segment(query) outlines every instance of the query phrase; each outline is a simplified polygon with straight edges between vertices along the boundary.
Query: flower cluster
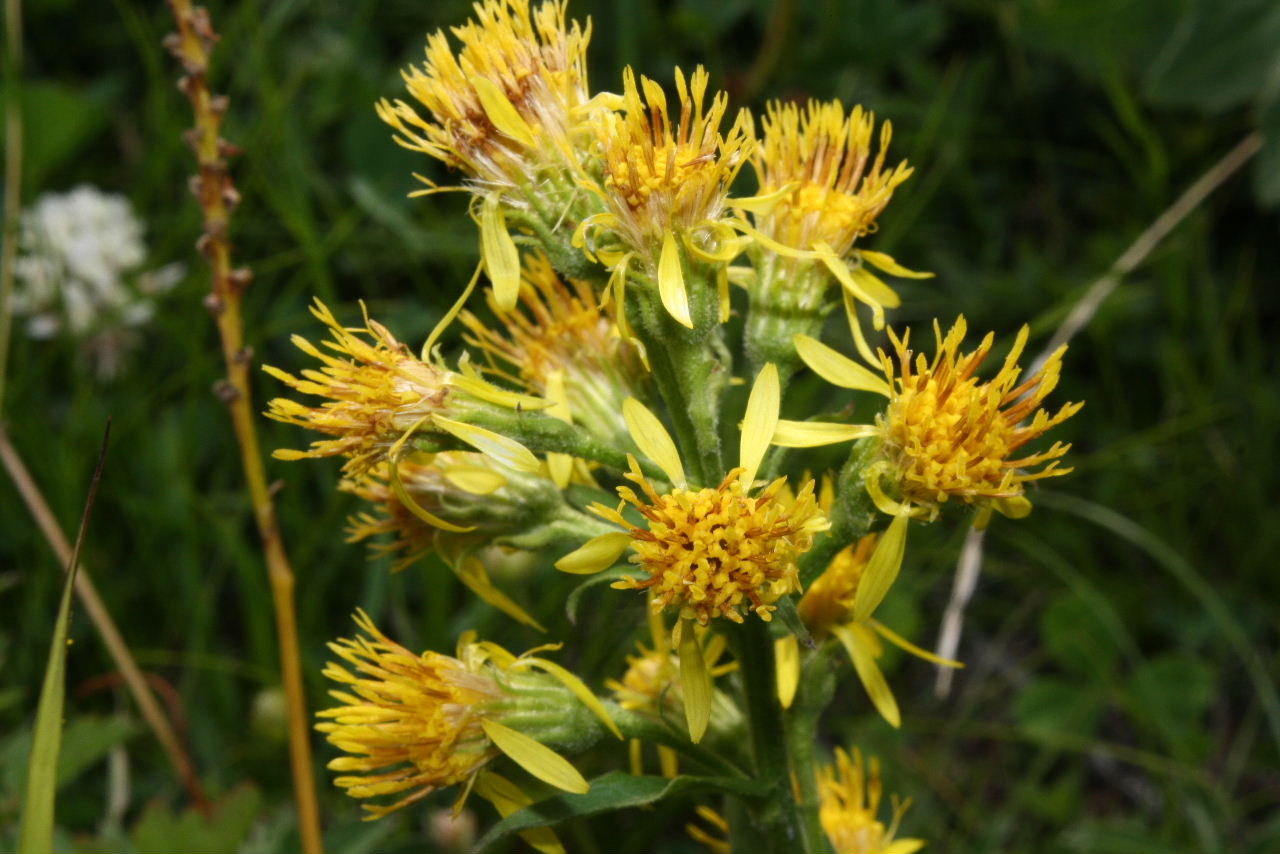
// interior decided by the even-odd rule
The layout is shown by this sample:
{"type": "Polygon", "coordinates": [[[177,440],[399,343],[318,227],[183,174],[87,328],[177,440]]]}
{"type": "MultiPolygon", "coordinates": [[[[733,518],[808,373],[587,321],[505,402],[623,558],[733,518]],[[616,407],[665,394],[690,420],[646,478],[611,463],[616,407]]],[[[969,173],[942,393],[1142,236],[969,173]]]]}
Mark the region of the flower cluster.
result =
{"type": "Polygon", "coordinates": [[[84,184],[64,193],[47,193],[20,217],[19,253],[14,266],[16,285],[12,302],[13,313],[27,317],[27,331],[33,338],[44,339],[63,334],[80,342],[100,378],[111,378],[122,370],[130,352],[139,344],[137,331],[155,315],[156,298],[171,289],[185,274],[180,263],[143,271],[147,258],[143,227],[127,198],[84,184]]]}
{"type": "MultiPolygon", "coordinates": [[[[689,763],[719,780],[756,774],[780,802],[742,801],[773,848],[911,854],[922,842],[895,838],[905,805],[883,823],[878,764],[838,750],[833,768],[814,764],[815,728],[845,657],[883,719],[897,727],[903,716],[881,664],[885,641],[935,664],[955,667],[895,632],[875,616],[904,568],[908,528],[968,507],[975,525],[1027,515],[1035,482],[1061,474],[1069,444],[1030,447],[1081,407],[1043,408],[1061,373],[1061,350],[1026,378],[1018,365],[1030,336],[1024,326],[992,377],[981,376],[995,336],[964,352],[965,318],[937,334],[933,357],[916,353],[885,317],[903,298],[883,277],[926,278],[867,245],[912,168],[889,160],[891,125],[834,101],[769,105],[760,125],[744,109],[729,121],[729,96],[712,89],[707,71],[673,72],[674,90],[626,68],[617,93],[590,91],[584,70],[590,26],[571,21],[559,1],[480,0],[472,22],[428,37],[426,62],[403,75],[412,100],[377,105],[399,143],[458,172],[479,228],[476,274],[422,345],[411,348],[369,316],[350,328],[318,301],[312,311],[330,335],[322,345],[293,339],[314,366],[297,371],[266,370],[310,403],[283,396],[270,402],[268,416],[322,434],[308,449],[276,451],[279,458],[342,457],[341,489],[361,501],[347,532],[402,569],[434,553],[473,593],[529,629],[586,635],[579,621],[607,595],[617,603],[588,616],[596,650],[625,649],[647,613],[648,643],[622,661],[600,696],[566,669],[534,654],[517,657],[465,634],[455,656],[410,653],[358,616],[365,637],[338,642],[328,676],[344,686],[320,727],[340,751],[338,784],[355,797],[398,796],[380,815],[449,785],[479,793],[507,817],[531,799],[497,771],[505,757],[554,787],[580,793],[590,786],[561,754],[581,752],[608,733],[630,741],[632,773],[641,775],[645,745],[654,747],[667,777],[689,763]],[[798,453],[852,442],[840,471],[813,476],[798,453]],[[797,411],[806,399],[838,412],[848,391],[880,406],[858,420],[797,411]],[[822,343],[823,322],[837,304],[845,307],[854,356],[822,343]],[[756,193],[739,195],[737,181],[750,164],[756,193]],[[724,321],[743,312],[742,336],[724,321]],[[483,274],[490,289],[472,301],[483,274]]],[[[729,823],[708,810],[693,834],[716,850],[728,850],[729,823]]],[[[554,835],[521,823],[538,850],[558,851],[554,835]]]]}

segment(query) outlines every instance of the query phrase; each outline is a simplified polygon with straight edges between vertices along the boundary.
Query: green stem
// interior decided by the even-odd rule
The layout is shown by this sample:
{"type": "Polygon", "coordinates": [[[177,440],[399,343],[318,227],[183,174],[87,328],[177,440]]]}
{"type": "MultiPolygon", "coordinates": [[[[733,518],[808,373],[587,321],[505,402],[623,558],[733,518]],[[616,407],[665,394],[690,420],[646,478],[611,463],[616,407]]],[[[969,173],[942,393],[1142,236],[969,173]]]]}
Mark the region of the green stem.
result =
{"type": "Polygon", "coordinates": [[[785,384],[802,365],[792,340],[798,333],[819,339],[828,314],[839,303],[823,298],[832,278],[817,262],[784,261],[770,251],[752,254],[758,284],[751,290],[749,310],[744,326],[744,344],[750,376],[754,377],[766,363],[773,363],[778,368],[780,380],[785,384]]]}
{"type": "MultiPolygon", "coordinates": [[[[498,413],[484,410],[470,415],[465,419],[470,423],[487,428],[519,441],[532,451],[542,453],[550,452],[563,453],[602,464],[619,471],[628,471],[627,451],[598,439],[586,431],[559,419],[536,412],[522,412],[498,413]]],[[[637,460],[644,474],[658,481],[665,481],[666,475],[658,468],[645,460],[637,460]]],[[[433,435],[430,439],[431,447],[446,447],[446,442],[433,435]]],[[[427,447],[420,442],[414,447],[427,447]]]]}
{"type": "Polygon", "coordinates": [[[740,668],[756,774],[757,778],[771,787],[770,796],[747,806],[763,838],[759,840],[761,849],[782,854],[802,850],[803,837],[799,820],[800,816],[791,786],[789,756],[782,711],[778,698],[774,643],[766,625],[761,621],[750,619],[741,625],[733,627],[727,634],[740,668]]]}
{"type": "Polygon", "coordinates": [[[683,337],[680,333],[666,328],[672,326],[685,330],[667,317],[665,309],[655,295],[651,298],[640,298],[639,305],[637,331],[644,342],[654,382],[670,416],[681,458],[687,469],[686,473],[698,486],[705,486],[713,475],[706,472],[701,451],[701,441],[691,415],[692,401],[682,381],[679,366],[679,355],[673,352],[675,337],[683,337]]]}
{"type": "Polygon", "coordinates": [[[683,460],[702,486],[714,485],[722,479],[726,471],[722,456],[719,419],[722,394],[731,371],[730,357],[723,342],[718,313],[718,296],[708,277],[686,265],[686,281],[689,285],[690,310],[695,326],[690,330],[669,316],[653,285],[641,291],[638,331],[645,343],[656,383],[670,413],[683,460]]]}
{"type": "Polygon", "coordinates": [[[855,443],[848,461],[840,472],[836,487],[836,503],[830,514],[831,528],[827,535],[816,539],[813,548],[799,560],[801,587],[806,590],[826,568],[839,551],[868,533],[875,518],[875,509],[865,488],[865,471],[879,451],[879,442],[873,439],[865,439],[855,443]]]}
{"type": "Polygon", "coordinates": [[[804,664],[795,701],[787,717],[786,733],[798,795],[797,803],[805,849],[816,854],[825,854],[832,848],[819,820],[821,800],[817,782],[816,752],[819,719],[833,697],[835,684],[834,668],[828,652],[831,644],[821,646],[808,656],[804,664]]]}

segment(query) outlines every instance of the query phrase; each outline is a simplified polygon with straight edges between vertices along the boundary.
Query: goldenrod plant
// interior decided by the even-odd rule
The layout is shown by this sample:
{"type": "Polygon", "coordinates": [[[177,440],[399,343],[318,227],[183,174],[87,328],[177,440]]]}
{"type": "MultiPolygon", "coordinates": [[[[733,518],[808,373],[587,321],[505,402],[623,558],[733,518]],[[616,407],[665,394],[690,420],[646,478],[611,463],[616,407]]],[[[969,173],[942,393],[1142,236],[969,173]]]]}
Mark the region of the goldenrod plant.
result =
{"type": "Polygon", "coordinates": [[[673,88],[624,68],[617,93],[589,89],[585,71],[591,24],[572,20],[559,0],[481,0],[471,21],[428,37],[425,64],[404,71],[409,96],[377,104],[397,143],[454,169],[456,186],[425,181],[422,196],[453,189],[470,195],[481,264],[429,338],[411,348],[369,314],[353,328],[318,300],[312,311],[331,337],[318,346],[295,335],[305,361],[265,369],[288,387],[266,414],[324,435],[305,450],[277,450],[279,459],[343,458],[343,488],[369,503],[351,522],[353,539],[373,538],[403,566],[435,550],[484,601],[531,627],[539,616],[490,579],[503,555],[528,552],[533,574],[602,578],[639,605],[611,637],[552,637],[571,662],[574,646],[649,639],[623,673],[574,673],[535,650],[520,657],[468,634],[454,656],[409,650],[386,637],[353,602],[362,636],[333,644],[334,706],[319,713],[337,783],[378,818],[444,788],[490,800],[504,819],[489,835],[520,831],[541,851],[565,850],[548,824],[689,792],[725,802],[690,831],[713,850],[911,854],[923,841],[899,837],[905,802],[884,813],[878,761],[837,748],[831,764],[821,758],[819,722],[836,680],[859,679],[888,725],[904,718],[878,662],[884,641],[953,668],[878,621],[874,614],[904,570],[908,527],[963,513],[978,527],[1029,513],[1033,482],[1066,473],[1067,444],[1040,445],[1044,434],[1080,410],[1079,402],[1043,408],[1059,377],[1064,346],[1028,376],[1020,363],[1029,330],[1024,326],[994,373],[982,371],[994,337],[963,353],[966,319],[934,323],[935,346],[920,352],[886,318],[901,302],[888,278],[927,278],[874,247],[877,222],[913,168],[890,159],[891,126],[866,108],[821,101],[771,104],[760,122],[715,88],[706,70],[672,71],[673,88]],[[789,379],[804,370],[830,384],[832,401],[858,401],[858,418],[795,410],[788,399],[789,379]],[[617,768],[592,780],[570,764],[586,749],[615,742],[617,768]],[[821,343],[825,320],[842,305],[852,351],[821,343]],[[831,445],[844,460],[834,471],[811,474],[814,450],[831,445]],[[643,774],[647,745],[657,746],[664,786],[643,774]],[[454,323],[462,326],[465,350],[447,354],[439,344],[454,323]]]}

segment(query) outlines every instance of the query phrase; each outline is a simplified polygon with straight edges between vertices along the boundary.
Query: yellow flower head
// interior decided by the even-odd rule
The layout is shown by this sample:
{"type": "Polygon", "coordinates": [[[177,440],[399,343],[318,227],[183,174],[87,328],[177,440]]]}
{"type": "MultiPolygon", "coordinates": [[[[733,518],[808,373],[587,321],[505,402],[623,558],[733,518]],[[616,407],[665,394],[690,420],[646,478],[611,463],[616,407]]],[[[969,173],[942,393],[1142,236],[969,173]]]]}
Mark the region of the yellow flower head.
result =
{"type": "Polygon", "coordinates": [[[749,116],[742,111],[726,137],[718,131],[727,107],[727,94],[719,92],[706,104],[707,71],[699,66],[687,81],[678,67],[675,72],[680,112],[673,123],[664,91],[657,82],[626,69],[624,73],[623,113],[601,111],[594,119],[595,136],[603,154],[603,186],[596,188],[609,211],[591,223],[618,234],[624,244],[655,266],[661,251],[671,234],[705,242],[718,239],[711,235],[691,235],[700,227],[712,225],[723,213],[729,188],[750,149],[749,116]]]}
{"type": "Polygon", "coordinates": [[[603,707],[578,679],[550,661],[526,655],[517,658],[496,645],[463,638],[456,658],[429,651],[416,655],[383,635],[362,610],[354,618],[365,636],[330,643],[330,649],[347,664],[329,663],[323,673],[344,688],[329,692],[340,705],[316,713],[325,720],[315,727],[346,755],[330,761],[329,769],[348,773],[334,781],[356,799],[410,793],[387,806],[365,806],[374,819],[422,799],[438,788],[467,783],[490,761],[503,752],[535,776],[566,791],[584,793],[589,786],[577,771],[544,743],[589,745],[597,718],[618,734],[603,707]]]}
{"type": "MultiPolygon", "coordinates": [[[[966,332],[966,321],[961,316],[944,338],[935,320],[937,350],[931,362],[921,353],[913,361],[906,334],[900,339],[890,331],[900,375],[895,376],[895,360],[881,351],[882,368],[889,383],[889,405],[877,421],[887,462],[884,471],[906,502],[934,511],[951,497],[1017,516],[1030,510],[1023,495],[1026,482],[1071,472],[1056,466],[1071,446],[1057,443],[1044,452],[1018,455],[1020,448],[1076,413],[1083,403],[1067,403],[1054,416],[1039,407],[1058,382],[1065,346],[1056,351],[1035,374],[1019,383],[1021,370],[1017,364],[1029,334],[1024,325],[998,374],[986,383],[973,376],[990,351],[994,336],[988,333],[976,350],[963,354],[958,351],[966,332]],[[1045,463],[1049,464],[1037,471],[1028,470],[1045,463]]],[[[900,508],[882,494],[876,477],[868,477],[868,489],[885,512],[896,512],[900,508]]]]}
{"type": "Polygon", "coordinates": [[[621,680],[608,679],[605,684],[613,693],[619,705],[626,710],[654,713],[661,708],[674,712],[682,706],[680,685],[678,679],[678,661],[669,649],[650,649],[641,644],[638,648],[638,654],[627,656],[627,668],[621,680]]]}
{"type": "Polygon", "coordinates": [[[334,782],[356,798],[380,797],[413,790],[411,794],[388,806],[366,807],[376,818],[421,799],[438,788],[463,783],[499,753],[482,728],[484,706],[505,696],[495,680],[480,669],[471,669],[458,659],[432,652],[416,655],[385,637],[362,611],[355,620],[367,636],[330,643],[330,649],[356,670],[357,676],[341,664],[329,663],[323,673],[348,689],[330,693],[341,705],[317,713],[328,721],[316,725],[329,741],[348,755],[331,760],[329,769],[348,773],[334,782]]]}
{"type": "MultiPolygon", "coordinates": [[[[683,713],[684,693],[679,674],[679,661],[670,645],[664,618],[659,614],[650,612],[649,618],[652,647],[637,643],[637,654],[627,656],[627,668],[620,680],[608,679],[605,684],[622,708],[661,717],[668,713],[676,714],[683,713]]],[[[698,628],[697,633],[701,640],[709,640],[702,652],[713,679],[737,668],[736,662],[718,664],[727,647],[724,637],[698,628]]],[[[732,705],[727,698],[720,695],[721,705],[732,705]]],[[[729,713],[722,717],[734,717],[729,713]]]]}
{"type": "Polygon", "coordinates": [[[855,748],[852,759],[842,748],[836,748],[836,766],[822,766],[817,770],[820,800],[819,820],[836,854],[912,854],[924,845],[924,839],[895,839],[898,825],[910,803],[898,803],[895,795],[891,823],[887,826],[878,819],[882,791],[878,759],[872,758],[868,775],[861,753],[855,748]]]}
{"type": "Polygon", "coordinates": [[[647,501],[627,487],[618,487],[618,493],[644,516],[648,527],[632,527],[618,511],[598,505],[592,509],[603,517],[629,528],[633,560],[649,576],[641,581],[628,576],[612,585],[620,589],[647,589],[654,610],[677,609],[683,616],[704,625],[720,616],[742,623],[744,610],[769,620],[777,598],[798,589],[796,558],[811,547],[813,534],[826,528],[826,520],[816,506],[812,480],[803,486],[794,500],[786,503],[779,494],[787,480],[780,477],[755,496],[742,484],[742,468],[733,469],[716,488],[691,489],[677,487],[661,495],[635,466],[626,476],[641,487],[647,501]]]}
{"type": "MultiPolygon", "coordinates": [[[[916,656],[941,666],[962,667],[962,662],[942,658],[915,645],[874,618],[874,612],[892,585],[900,567],[900,558],[892,545],[901,532],[901,526],[884,534],[869,534],[839,552],[826,569],[809,587],[797,608],[805,624],[819,640],[833,634],[847,652],[858,676],[878,712],[895,728],[901,725],[901,714],[895,698],[878,663],[884,651],[881,638],[916,656]]],[[[790,634],[776,641],[779,652],[779,696],[785,708],[791,705],[799,680],[799,651],[797,639],[790,634]]]]}
{"type": "Polygon", "coordinates": [[[528,181],[528,164],[552,161],[575,164],[570,138],[588,100],[585,55],[590,33],[575,21],[566,26],[564,1],[548,0],[531,12],[528,0],[484,0],[475,4],[475,19],[452,30],[462,45],[456,56],[443,30],[428,36],[425,64],[420,68],[412,66],[403,73],[409,92],[431,115],[424,119],[409,103],[383,100],[377,106],[379,116],[399,132],[395,141],[407,148],[428,154],[488,186],[506,187],[528,181]]]}
{"type": "Polygon", "coordinates": [[[839,101],[824,103],[811,100],[803,110],[796,103],[772,103],[767,107],[762,145],[753,153],[752,162],[760,184],[760,196],[770,197],[790,187],[776,202],[754,217],[757,228],[774,240],[793,249],[807,250],[823,242],[839,257],[847,253],[858,238],[874,230],[875,219],[891,199],[894,189],[913,173],[904,161],[888,171],[884,167],[892,127],[887,121],[881,125],[878,153],[871,160],[874,115],[857,106],[847,115],[839,101]]]}
{"type": "Polygon", "coordinates": [[[492,406],[541,408],[545,402],[497,389],[472,376],[456,373],[417,358],[382,325],[368,318],[364,329],[353,330],[342,327],[327,307],[317,300],[311,312],[328,327],[333,340],[323,343],[337,355],[328,355],[302,336],[292,336],[295,346],[322,363],[320,369],[304,370],[299,377],[267,365],[263,370],[300,392],[328,399],[319,406],[310,407],[285,397],[269,401],[267,415],[276,420],[305,427],[335,437],[314,442],[308,451],[277,450],[276,458],[290,459],[349,456],[345,471],[356,476],[383,459],[409,433],[420,428],[499,454],[509,453],[516,466],[537,469],[540,463],[521,445],[484,429],[453,420],[473,410],[492,406]]]}
{"type": "Polygon", "coordinates": [[[582,425],[604,439],[617,440],[625,436],[625,426],[620,415],[622,401],[638,391],[640,368],[632,353],[616,335],[612,311],[600,305],[589,284],[576,279],[562,280],[544,254],[527,254],[518,295],[523,307],[504,312],[491,292],[488,302],[499,324],[489,325],[470,312],[461,313],[460,320],[470,333],[466,341],[483,352],[489,360],[487,371],[555,404],[548,413],[582,425]]]}
{"type": "Polygon", "coordinates": [[[840,551],[827,568],[806,590],[798,606],[799,613],[807,627],[817,635],[824,636],[829,629],[852,619],[859,584],[875,546],[878,535],[870,534],[840,551]]]}
{"type": "Polygon", "coordinates": [[[777,367],[768,363],[755,380],[743,421],[739,464],[715,487],[690,488],[675,445],[658,418],[635,399],[626,400],[622,411],[637,447],[666,474],[671,488],[661,491],[644,475],[633,457],[626,478],[641,488],[644,498],[625,485],[616,490],[623,501],[616,509],[597,504],[589,509],[624,528],[623,532],[600,535],[555,564],[566,572],[595,572],[610,566],[629,546],[635,553],[630,559],[649,575],[641,580],[627,576],[613,587],[648,590],[652,610],[676,609],[683,620],[696,620],[701,626],[720,616],[741,623],[748,612],[769,620],[777,598],[798,588],[796,558],[811,547],[814,534],[830,527],[815,498],[812,479],[793,496],[786,490],[786,478],[779,478],[755,493],[755,476],[777,426],[780,391],[777,367]],[[629,502],[645,520],[642,526],[633,525],[620,511],[629,502]]]}

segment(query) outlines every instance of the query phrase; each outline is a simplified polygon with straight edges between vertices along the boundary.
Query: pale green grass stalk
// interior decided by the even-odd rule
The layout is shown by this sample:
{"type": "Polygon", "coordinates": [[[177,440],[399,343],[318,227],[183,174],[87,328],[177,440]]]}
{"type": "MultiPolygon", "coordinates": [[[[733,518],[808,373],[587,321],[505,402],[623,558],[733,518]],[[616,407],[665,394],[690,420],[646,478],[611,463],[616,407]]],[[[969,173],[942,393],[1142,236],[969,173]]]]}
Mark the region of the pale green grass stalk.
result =
{"type": "Polygon", "coordinates": [[[74,547],[66,566],[66,572],[35,722],[22,813],[18,849],[24,852],[51,852],[55,810],[58,758],[61,745],[69,619],[77,562],[95,500],[109,441],[110,425],[108,420],[96,466],[90,484],[74,547]]]}
{"type": "MultiPolygon", "coordinates": [[[[121,677],[130,691],[142,716],[165,752],[198,809],[206,813],[208,805],[193,764],[166,714],[162,710],[112,616],[100,596],[87,569],[77,563],[77,571],[74,576],[74,589],[121,677]]],[[[5,431],[0,424],[0,461],[47,542],[62,565],[73,562],[73,550],[43,495],[5,431]]]]}

